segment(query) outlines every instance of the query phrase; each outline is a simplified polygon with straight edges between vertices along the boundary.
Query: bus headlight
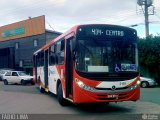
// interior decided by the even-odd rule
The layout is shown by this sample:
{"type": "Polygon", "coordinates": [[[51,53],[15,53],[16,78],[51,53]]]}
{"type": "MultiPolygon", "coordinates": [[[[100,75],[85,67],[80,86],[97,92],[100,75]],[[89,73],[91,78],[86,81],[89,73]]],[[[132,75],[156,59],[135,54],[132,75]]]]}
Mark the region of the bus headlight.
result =
{"type": "Polygon", "coordinates": [[[130,89],[132,90],[139,86],[140,84],[140,80],[138,80],[135,85],[131,86],[130,89]]]}
{"type": "Polygon", "coordinates": [[[96,89],[83,83],[83,82],[77,79],[75,79],[76,82],[79,87],[87,91],[93,92],[97,90],[96,89]]]}
{"type": "Polygon", "coordinates": [[[140,84],[140,80],[138,80],[137,83],[138,86],[140,84]]]}

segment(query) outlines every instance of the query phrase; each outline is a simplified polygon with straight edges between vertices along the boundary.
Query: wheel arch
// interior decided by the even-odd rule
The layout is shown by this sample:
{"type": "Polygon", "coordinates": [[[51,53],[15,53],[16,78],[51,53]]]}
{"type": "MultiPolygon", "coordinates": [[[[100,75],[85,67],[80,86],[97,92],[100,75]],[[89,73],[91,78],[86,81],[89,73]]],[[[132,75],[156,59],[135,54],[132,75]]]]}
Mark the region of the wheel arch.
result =
{"type": "Polygon", "coordinates": [[[149,82],[147,81],[142,81],[140,85],[141,85],[142,88],[144,86],[141,84],[146,83],[146,87],[149,87],[149,82]]]}

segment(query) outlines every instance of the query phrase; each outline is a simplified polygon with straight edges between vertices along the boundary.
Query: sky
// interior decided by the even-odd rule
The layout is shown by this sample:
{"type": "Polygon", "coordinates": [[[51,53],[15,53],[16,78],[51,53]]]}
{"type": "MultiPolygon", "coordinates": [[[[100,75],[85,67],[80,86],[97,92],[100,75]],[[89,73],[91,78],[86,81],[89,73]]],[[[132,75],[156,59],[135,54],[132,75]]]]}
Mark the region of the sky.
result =
{"type": "MultiPolygon", "coordinates": [[[[9,24],[27,19],[30,17],[35,17],[43,15],[45,15],[46,27],[48,29],[54,30],[60,32],[64,32],[71,28],[73,26],[79,24],[114,24],[118,25],[127,26],[129,27],[136,24],[138,26],[132,27],[137,30],[138,34],[138,36],[142,37],[146,37],[145,36],[144,17],[142,7],[138,5],[137,4],[137,0],[33,0],[1,0],[0,5],[0,26],[3,26],[9,24]]],[[[155,8],[155,14],[149,16],[150,28],[150,34],[151,34],[155,35],[160,34],[160,0],[153,0],[153,4],[155,8]]]]}

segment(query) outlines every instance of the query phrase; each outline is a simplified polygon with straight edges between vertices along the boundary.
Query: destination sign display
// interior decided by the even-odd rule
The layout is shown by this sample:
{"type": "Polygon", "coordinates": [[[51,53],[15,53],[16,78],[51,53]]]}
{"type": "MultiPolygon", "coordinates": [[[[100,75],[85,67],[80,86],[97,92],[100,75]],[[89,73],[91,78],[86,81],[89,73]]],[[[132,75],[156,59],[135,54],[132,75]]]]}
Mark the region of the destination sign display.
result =
{"type": "Polygon", "coordinates": [[[124,31],[116,30],[105,30],[94,28],[92,29],[91,30],[91,34],[95,35],[96,36],[101,35],[114,36],[124,36],[124,31]]]}
{"type": "Polygon", "coordinates": [[[90,37],[88,36],[92,37],[90,36],[99,37],[115,38],[121,38],[126,37],[135,38],[137,35],[136,31],[133,29],[125,27],[120,26],[104,25],[92,25],[94,26],[90,25],[92,26],[81,26],[78,30],[78,35],[82,37],[82,36],[85,37],[85,36],[88,37],[86,36],[90,37]]]}

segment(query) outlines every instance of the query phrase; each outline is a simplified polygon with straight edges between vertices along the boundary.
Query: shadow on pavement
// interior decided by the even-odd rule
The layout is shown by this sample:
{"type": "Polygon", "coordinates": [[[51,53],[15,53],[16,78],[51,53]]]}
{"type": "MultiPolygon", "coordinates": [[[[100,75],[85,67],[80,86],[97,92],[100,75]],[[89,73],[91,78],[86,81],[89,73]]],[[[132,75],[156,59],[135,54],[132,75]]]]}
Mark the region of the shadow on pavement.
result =
{"type": "Polygon", "coordinates": [[[108,104],[102,103],[104,104],[99,104],[95,103],[97,104],[85,104],[81,105],[83,104],[74,106],[81,110],[85,112],[86,114],[86,112],[91,114],[92,113],[97,113],[101,114],[102,113],[107,113],[105,112],[110,113],[116,113],[114,112],[119,113],[126,113],[127,111],[127,113],[133,110],[126,108],[122,106],[117,105],[119,104],[114,104],[112,103],[108,104]]]}

